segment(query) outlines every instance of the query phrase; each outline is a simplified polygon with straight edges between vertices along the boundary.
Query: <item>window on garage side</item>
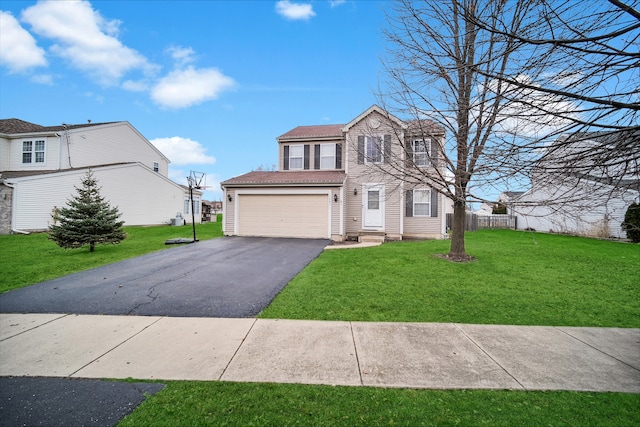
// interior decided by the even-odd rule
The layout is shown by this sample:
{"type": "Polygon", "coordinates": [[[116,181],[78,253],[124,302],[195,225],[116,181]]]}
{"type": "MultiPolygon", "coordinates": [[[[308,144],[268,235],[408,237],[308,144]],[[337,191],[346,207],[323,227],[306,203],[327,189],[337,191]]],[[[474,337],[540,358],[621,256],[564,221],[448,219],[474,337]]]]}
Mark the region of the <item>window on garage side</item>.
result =
{"type": "Polygon", "coordinates": [[[289,145],[289,170],[302,170],[304,165],[304,145],[289,145]]]}
{"type": "Polygon", "coordinates": [[[334,169],[336,164],[336,158],[335,160],[336,152],[336,144],[320,144],[320,169],[334,169]]]}

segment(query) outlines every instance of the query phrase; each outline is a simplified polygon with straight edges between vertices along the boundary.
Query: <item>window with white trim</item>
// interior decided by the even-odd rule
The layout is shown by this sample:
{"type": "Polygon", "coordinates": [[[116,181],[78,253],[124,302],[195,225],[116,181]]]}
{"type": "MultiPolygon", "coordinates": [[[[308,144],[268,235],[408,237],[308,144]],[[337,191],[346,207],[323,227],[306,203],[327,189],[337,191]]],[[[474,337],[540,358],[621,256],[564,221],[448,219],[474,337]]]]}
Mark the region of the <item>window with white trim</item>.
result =
{"type": "Polygon", "coordinates": [[[412,144],[413,144],[413,158],[415,166],[428,166],[430,153],[429,152],[431,143],[430,139],[423,140],[422,139],[418,140],[414,140],[412,144]]]}
{"type": "Polygon", "coordinates": [[[413,190],[413,216],[431,216],[431,190],[425,189],[419,190],[413,190]]]}
{"type": "MultiPolygon", "coordinates": [[[[194,196],[193,202],[194,210],[193,208],[194,215],[199,215],[200,213],[200,198],[194,196]]],[[[187,195],[184,200],[184,211],[185,215],[190,213],[191,200],[187,195]]]]}
{"type": "Polygon", "coordinates": [[[382,143],[383,141],[382,137],[378,136],[365,136],[365,157],[367,163],[382,163],[383,159],[383,147],[382,143]]]}
{"type": "Polygon", "coordinates": [[[22,154],[22,164],[30,164],[45,163],[45,140],[30,140],[28,141],[23,141],[22,154]]]}
{"type": "Polygon", "coordinates": [[[304,166],[304,145],[289,145],[289,170],[302,170],[304,166]]]}
{"type": "Polygon", "coordinates": [[[200,198],[198,197],[194,197],[193,201],[194,205],[194,213],[195,215],[199,215],[200,213],[200,198]]]}
{"type": "Polygon", "coordinates": [[[320,144],[320,169],[335,169],[336,163],[336,144],[320,144]]]}

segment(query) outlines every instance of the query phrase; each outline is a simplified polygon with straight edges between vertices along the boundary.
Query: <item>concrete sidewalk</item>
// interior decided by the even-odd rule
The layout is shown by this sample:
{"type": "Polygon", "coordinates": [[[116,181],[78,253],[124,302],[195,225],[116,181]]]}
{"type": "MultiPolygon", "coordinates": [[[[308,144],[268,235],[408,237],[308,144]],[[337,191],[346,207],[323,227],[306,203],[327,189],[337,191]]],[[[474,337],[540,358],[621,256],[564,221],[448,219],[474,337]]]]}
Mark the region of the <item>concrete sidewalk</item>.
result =
{"type": "Polygon", "coordinates": [[[554,327],[411,323],[338,322],[258,319],[188,318],[46,314],[0,314],[0,376],[66,377],[77,378],[117,378],[267,382],[445,389],[489,389],[566,390],[640,393],[640,329],[554,327]]]}

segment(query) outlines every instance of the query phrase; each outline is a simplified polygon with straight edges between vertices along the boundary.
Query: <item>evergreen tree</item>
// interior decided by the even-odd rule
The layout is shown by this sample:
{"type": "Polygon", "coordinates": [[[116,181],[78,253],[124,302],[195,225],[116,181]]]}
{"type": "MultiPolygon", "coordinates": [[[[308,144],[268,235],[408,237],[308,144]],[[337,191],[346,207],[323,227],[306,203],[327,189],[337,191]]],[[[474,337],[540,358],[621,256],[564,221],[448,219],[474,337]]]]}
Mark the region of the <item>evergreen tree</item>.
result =
{"type": "Polygon", "coordinates": [[[49,238],[62,248],[79,248],[88,244],[90,252],[93,252],[96,244],[104,244],[108,243],[116,244],[127,237],[122,228],[124,222],[117,219],[121,216],[117,207],[111,207],[100,194],[97,180],[90,170],[82,179],[82,184],[81,188],[75,187],[77,194],[73,199],[68,200],[66,207],[58,209],[54,215],[55,223],[49,227],[49,238]]]}
{"type": "Polygon", "coordinates": [[[624,220],[622,224],[622,228],[626,231],[627,237],[634,243],[640,243],[640,204],[633,202],[628,208],[626,212],[624,220]]]}

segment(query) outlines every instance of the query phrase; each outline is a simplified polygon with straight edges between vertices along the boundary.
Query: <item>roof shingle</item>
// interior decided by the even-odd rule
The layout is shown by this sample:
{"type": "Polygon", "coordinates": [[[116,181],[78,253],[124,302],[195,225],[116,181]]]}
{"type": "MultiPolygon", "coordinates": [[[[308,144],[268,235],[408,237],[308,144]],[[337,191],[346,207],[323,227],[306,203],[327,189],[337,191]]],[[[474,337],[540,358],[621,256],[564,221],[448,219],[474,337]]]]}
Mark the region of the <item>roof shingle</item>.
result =
{"type": "Polygon", "coordinates": [[[14,118],[8,119],[0,119],[0,133],[7,134],[20,134],[25,133],[48,132],[56,132],[63,131],[66,129],[75,129],[114,123],[118,122],[89,123],[79,124],[64,124],[56,126],[43,126],[14,118]]]}
{"type": "Polygon", "coordinates": [[[299,126],[278,137],[277,140],[287,139],[323,137],[342,137],[342,127],[345,125],[339,124],[332,124],[328,125],[299,126]]]}
{"type": "Polygon", "coordinates": [[[345,173],[342,171],[254,171],[230,179],[222,182],[221,185],[226,186],[251,185],[292,185],[343,184],[345,179],[345,173]]]}

